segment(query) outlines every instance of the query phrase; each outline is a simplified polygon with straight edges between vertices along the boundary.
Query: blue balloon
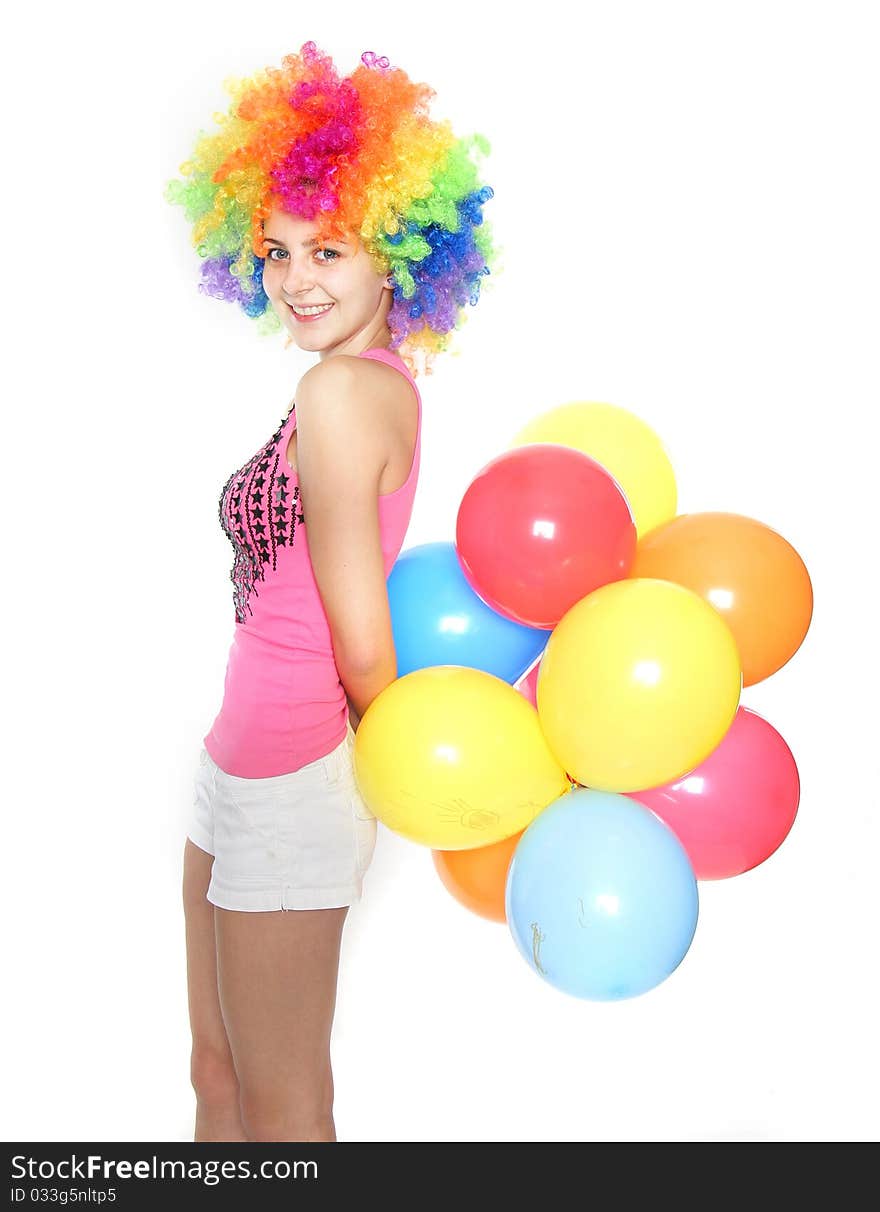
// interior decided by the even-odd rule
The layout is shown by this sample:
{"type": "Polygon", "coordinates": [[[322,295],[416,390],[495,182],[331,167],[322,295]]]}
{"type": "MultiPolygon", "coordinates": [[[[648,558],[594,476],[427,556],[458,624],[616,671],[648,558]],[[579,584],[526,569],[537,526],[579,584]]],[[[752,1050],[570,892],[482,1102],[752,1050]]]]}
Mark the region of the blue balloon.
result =
{"type": "Polygon", "coordinates": [[[507,875],[505,906],[508,925],[518,949],[532,969],[557,989],[580,998],[607,1002],[637,996],[658,985],[676,969],[691,945],[698,918],[698,885],[688,856],[674,832],[647,808],[625,795],[578,787],[553,802],[532,821],[517,844],[507,875]]]}
{"type": "Polygon", "coordinates": [[[545,648],[551,631],[522,625],[501,615],[486,604],[469,585],[461,568],[454,544],[450,542],[434,542],[407,549],[398,558],[387,580],[388,592],[399,677],[421,668],[447,664],[464,666],[485,671],[513,684],[534,664],[545,648]]]}

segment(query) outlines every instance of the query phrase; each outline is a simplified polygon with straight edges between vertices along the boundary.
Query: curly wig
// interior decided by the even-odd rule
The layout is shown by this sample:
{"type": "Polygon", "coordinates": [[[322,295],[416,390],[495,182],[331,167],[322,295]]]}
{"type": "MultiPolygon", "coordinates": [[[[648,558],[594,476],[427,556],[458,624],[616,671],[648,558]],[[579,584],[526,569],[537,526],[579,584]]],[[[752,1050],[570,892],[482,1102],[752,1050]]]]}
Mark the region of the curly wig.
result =
{"type": "Polygon", "coordinates": [[[388,317],[392,345],[413,373],[431,373],[434,355],[449,348],[449,333],[464,323],[466,305],[478,303],[482,276],[490,273],[498,254],[481,210],[494,191],[478,180],[477,159],[491,150],[485,136],[456,137],[449,123],[432,120],[428,112],[434,91],[372,52],[365,52],[351,76],[340,78],[332,62],[311,40],[283,59],[281,68],[269,67],[244,80],[225,80],[224,89],[234,98],[228,112],[212,115],[220,133],[199,133],[193,153],[165,188],[166,201],[183,206],[202,265],[200,292],[239,305],[264,334],[283,328],[261,284],[264,260],[263,223],[274,207],[317,224],[319,242],[356,234],[379,273],[393,275],[393,302],[388,317]]]}

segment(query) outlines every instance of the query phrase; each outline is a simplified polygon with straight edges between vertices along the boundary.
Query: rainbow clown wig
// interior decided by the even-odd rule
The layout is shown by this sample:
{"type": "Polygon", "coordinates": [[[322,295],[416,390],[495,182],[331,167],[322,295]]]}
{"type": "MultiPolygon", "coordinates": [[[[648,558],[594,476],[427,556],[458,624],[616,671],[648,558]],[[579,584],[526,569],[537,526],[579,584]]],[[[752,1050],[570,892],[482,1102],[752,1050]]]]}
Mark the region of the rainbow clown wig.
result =
{"type": "Polygon", "coordinates": [[[479,182],[475,160],[491,150],[481,134],[458,139],[447,122],[432,121],[427,111],[434,91],[372,52],[363,53],[360,64],[348,77],[340,78],[330,58],[308,41],[298,53],[283,57],[281,69],[270,67],[245,80],[227,80],[223,88],[234,98],[228,112],[213,115],[220,133],[199,133],[192,157],[178,169],[184,179],[168,182],[165,199],[183,206],[202,265],[199,291],[236,304],[267,334],[283,328],[261,284],[264,259],[263,222],[274,207],[317,224],[319,242],[356,234],[380,274],[393,274],[393,302],[388,317],[392,345],[415,375],[422,369],[430,375],[434,355],[449,348],[449,333],[463,323],[465,305],[478,303],[481,281],[498,255],[481,211],[494,190],[479,182]]]}

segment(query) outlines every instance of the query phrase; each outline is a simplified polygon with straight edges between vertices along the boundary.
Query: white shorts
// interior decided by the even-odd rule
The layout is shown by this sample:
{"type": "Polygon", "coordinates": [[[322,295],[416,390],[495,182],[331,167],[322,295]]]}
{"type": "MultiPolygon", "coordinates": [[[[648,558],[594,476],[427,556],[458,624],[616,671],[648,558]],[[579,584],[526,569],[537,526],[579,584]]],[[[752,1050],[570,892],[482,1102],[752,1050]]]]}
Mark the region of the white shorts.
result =
{"type": "Polygon", "coordinates": [[[362,880],[373,856],[378,824],[357,789],[353,766],[354,731],[349,722],[346,735],[335,750],[292,773],[251,780],[222,772],[203,746],[194,783],[194,800],[187,836],[200,848],[215,858],[206,899],[219,908],[243,911],[302,910],[346,906],[362,897],[362,880]]]}

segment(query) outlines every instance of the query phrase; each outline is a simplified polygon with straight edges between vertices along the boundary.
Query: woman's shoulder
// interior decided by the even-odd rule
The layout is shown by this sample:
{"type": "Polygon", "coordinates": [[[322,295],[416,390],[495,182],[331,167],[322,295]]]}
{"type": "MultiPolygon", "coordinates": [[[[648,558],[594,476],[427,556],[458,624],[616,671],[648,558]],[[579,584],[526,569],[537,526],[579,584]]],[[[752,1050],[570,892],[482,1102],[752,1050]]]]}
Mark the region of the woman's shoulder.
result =
{"type": "MultiPolygon", "coordinates": [[[[318,362],[303,375],[297,390],[296,404],[305,401],[304,416],[311,412],[322,415],[332,424],[346,427],[351,442],[359,421],[364,424],[363,435],[372,434],[372,440],[379,442],[384,463],[383,476],[390,465],[391,482],[400,479],[400,468],[406,474],[413,460],[419,425],[417,397],[409,378],[383,359],[339,354],[318,362]],[[338,407],[326,411],[322,404],[329,396],[338,407]],[[330,422],[331,412],[336,415],[330,422]]],[[[380,491],[391,491],[385,484],[380,491]]]]}
{"type": "Polygon", "coordinates": [[[305,394],[321,396],[328,391],[345,390],[351,395],[370,400],[378,406],[391,404],[393,412],[395,402],[409,399],[412,394],[412,388],[408,378],[383,359],[356,355],[338,354],[318,362],[304,373],[297,386],[296,402],[305,394]]]}
{"type": "MultiPolygon", "coordinates": [[[[345,354],[335,354],[316,363],[305,372],[299,381],[300,385],[305,384],[314,385],[354,378],[368,383],[379,377],[384,377],[390,374],[400,378],[400,374],[381,357],[377,358],[369,356],[345,354]]],[[[364,351],[365,355],[374,351],[364,351]]]]}

